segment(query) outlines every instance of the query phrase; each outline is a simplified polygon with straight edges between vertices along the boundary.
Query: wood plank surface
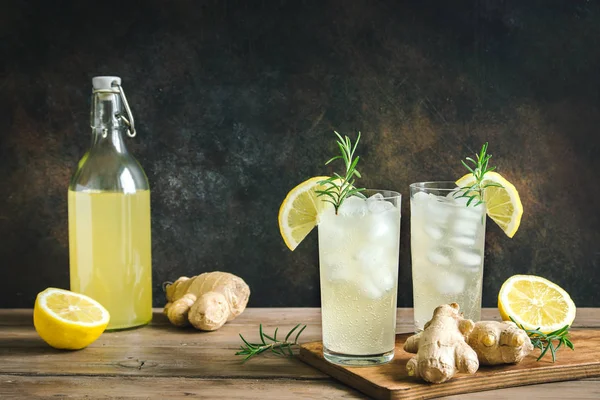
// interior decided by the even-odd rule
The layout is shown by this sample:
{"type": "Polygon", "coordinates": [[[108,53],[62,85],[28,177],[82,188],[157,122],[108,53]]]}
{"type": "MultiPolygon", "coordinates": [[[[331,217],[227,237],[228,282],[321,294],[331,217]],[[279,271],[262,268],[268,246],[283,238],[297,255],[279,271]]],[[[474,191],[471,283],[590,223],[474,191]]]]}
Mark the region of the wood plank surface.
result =
{"type": "Polygon", "coordinates": [[[323,381],[298,380],[286,379],[282,380],[228,379],[205,379],[146,377],[77,377],[43,376],[39,377],[0,375],[0,399],[19,398],[81,398],[108,399],[112,398],[127,399],[143,399],[154,398],[163,399],[186,398],[219,399],[279,399],[287,397],[298,399],[368,399],[368,397],[332,379],[323,381]]]}
{"type": "MultiPolygon", "coordinates": [[[[340,383],[297,359],[276,357],[268,354],[242,364],[234,354],[240,343],[239,332],[250,340],[258,339],[258,326],[261,322],[268,333],[279,327],[281,332],[299,323],[309,324],[300,341],[307,342],[321,340],[321,316],[318,308],[249,308],[239,317],[216,332],[200,332],[192,328],[181,329],[171,326],[159,309],[155,310],[152,325],[139,329],[106,333],[87,349],[75,352],[54,350],[45,344],[38,336],[33,327],[31,310],[0,310],[0,398],[171,398],[188,397],[211,398],[365,398],[362,394],[340,383]]],[[[497,399],[505,393],[512,398],[520,398],[521,394],[529,399],[542,398],[599,398],[600,380],[591,380],[540,385],[478,393],[478,397],[463,395],[454,398],[469,399],[497,399]]],[[[579,309],[574,326],[585,328],[600,328],[600,309],[579,309]]],[[[398,309],[397,332],[408,332],[412,330],[412,309],[398,309]]],[[[500,319],[496,309],[484,309],[482,313],[485,319],[500,319]]]]}
{"type": "Polygon", "coordinates": [[[322,342],[304,343],[300,349],[299,358],[331,376],[377,399],[392,399],[405,400],[428,399],[445,396],[518,386],[595,377],[600,377],[600,330],[581,329],[572,331],[570,336],[578,351],[564,350],[557,354],[558,360],[554,363],[548,358],[536,361],[538,351],[534,351],[518,364],[493,366],[481,366],[475,375],[460,374],[444,384],[429,384],[407,375],[406,364],[414,355],[403,350],[404,343],[411,334],[401,334],[396,336],[395,356],[392,362],[379,366],[367,368],[338,366],[324,360],[322,342]]]}
{"type": "MultiPolygon", "coordinates": [[[[166,399],[183,398],[226,399],[238,398],[251,399],[279,399],[283,398],[306,399],[369,399],[366,395],[352,389],[334,380],[323,380],[317,381],[303,380],[205,379],[145,377],[100,377],[26,376],[0,375],[0,399],[18,399],[27,398],[38,399],[51,397],[56,398],[141,399],[156,398],[166,399]],[[101,392],[93,390],[97,388],[102,388],[101,392]]],[[[600,398],[600,382],[591,380],[561,382],[459,395],[440,398],[447,400],[472,400],[529,399],[559,400],[570,399],[588,400],[600,398]]]]}

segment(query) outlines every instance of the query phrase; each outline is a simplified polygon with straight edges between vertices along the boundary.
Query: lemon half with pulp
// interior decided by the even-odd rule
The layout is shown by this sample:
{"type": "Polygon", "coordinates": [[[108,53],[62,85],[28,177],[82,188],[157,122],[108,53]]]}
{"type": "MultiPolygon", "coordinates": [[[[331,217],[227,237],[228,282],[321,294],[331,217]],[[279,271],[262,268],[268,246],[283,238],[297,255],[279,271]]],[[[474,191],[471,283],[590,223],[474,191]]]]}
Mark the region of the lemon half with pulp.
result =
{"type": "Polygon", "coordinates": [[[567,292],[556,284],[542,277],[531,275],[514,275],[504,282],[498,296],[498,308],[503,320],[509,320],[511,316],[517,323],[528,329],[538,329],[544,333],[548,333],[562,328],[566,325],[571,325],[576,315],[576,306],[567,292]]]}
{"type": "Polygon", "coordinates": [[[55,288],[48,288],[37,295],[34,308],[34,326],[41,338],[54,348],[75,350],[83,348],[95,341],[104,331],[109,322],[110,317],[109,313],[101,304],[87,296],[69,291],[55,288]]]}

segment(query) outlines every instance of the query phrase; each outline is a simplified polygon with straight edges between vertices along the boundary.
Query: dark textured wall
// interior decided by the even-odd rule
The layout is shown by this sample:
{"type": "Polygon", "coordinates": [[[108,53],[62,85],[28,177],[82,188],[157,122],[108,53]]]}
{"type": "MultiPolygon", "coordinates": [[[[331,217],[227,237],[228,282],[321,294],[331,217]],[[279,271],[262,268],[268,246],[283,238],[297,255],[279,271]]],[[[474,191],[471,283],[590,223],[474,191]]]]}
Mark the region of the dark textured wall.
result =
{"type": "Polygon", "coordinates": [[[579,306],[600,306],[600,185],[598,179],[600,140],[600,5],[594,1],[317,1],[282,1],[2,2],[0,14],[0,189],[0,307],[30,307],[37,292],[48,286],[68,287],[67,183],[90,141],[89,102],[92,75],[120,75],[138,122],[138,138],[126,142],[148,173],[152,189],[152,206],[155,306],[164,304],[160,284],[164,280],[216,269],[231,271],[245,278],[253,290],[251,306],[318,306],[319,294],[316,232],[293,253],[287,250],[278,234],[277,209],[289,189],[306,178],[330,172],[322,163],[335,151],[332,129],[353,135],[361,130],[364,140],[360,148],[364,186],[397,190],[404,193],[399,306],[411,306],[408,187],[413,181],[454,179],[465,172],[458,161],[488,140],[498,169],[520,190],[525,210],[521,229],[511,241],[490,221],[487,230],[483,304],[493,307],[500,284],[513,273],[540,274],[565,286],[579,306]]]}

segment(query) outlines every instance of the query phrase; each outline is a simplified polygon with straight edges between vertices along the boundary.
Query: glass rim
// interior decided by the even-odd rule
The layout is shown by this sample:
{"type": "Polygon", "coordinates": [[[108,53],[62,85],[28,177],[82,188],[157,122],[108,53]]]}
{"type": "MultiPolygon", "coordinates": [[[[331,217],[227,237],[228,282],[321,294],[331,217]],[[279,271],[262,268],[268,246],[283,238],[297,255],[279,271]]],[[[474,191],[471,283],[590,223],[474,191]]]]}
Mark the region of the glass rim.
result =
{"type": "Polygon", "coordinates": [[[409,185],[409,189],[427,190],[431,190],[444,191],[451,192],[456,190],[459,186],[453,181],[426,181],[424,182],[416,182],[409,185]]]}
{"type": "Polygon", "coordinates": [[[365,188],[365,190],[358,193],[370,192],[374,194],[378,193],[382,194],[384,200],[385,199],[390,199],[401,198],[402,194],[396,191],[383,189],[369,189],[365,188]],[[386,193],[392,194],[387,196],[383,194],[383,192],[388,192],[386,193]]]}

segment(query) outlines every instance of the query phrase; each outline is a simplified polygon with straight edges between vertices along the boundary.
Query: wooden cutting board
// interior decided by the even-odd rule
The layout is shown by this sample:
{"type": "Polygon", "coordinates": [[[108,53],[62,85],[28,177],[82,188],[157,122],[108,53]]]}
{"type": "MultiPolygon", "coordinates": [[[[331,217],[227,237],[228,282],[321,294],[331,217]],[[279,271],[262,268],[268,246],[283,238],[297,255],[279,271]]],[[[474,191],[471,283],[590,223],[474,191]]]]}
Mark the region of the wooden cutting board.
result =
{"type": "Polygon", "coordinates": [[[404,341],[412,334],[400,334],[396,336],[395,358],[388,364],[372,367],[343,367],[329,363],[323,358],[322,342],[314,342],[303,344],[300,348],[299,358],[307,363],[338,380],[376,399],[400,399],[405,400],[424,399],[510,387],[594,377],[600,376],[600,330],[572,330],[571,339],[575,347],[575,351],[561,348],[557,354],[557,361],[553,364],[549,354],[539,362],[535,361],[540,351],[536,349],[519,364],[488,367],[482,366],[475,375],[458,374],[452,380],[442,384],[433,384],[425,383],[407,375],[405,365],[413,355],[403,350],[404,341]]]}

